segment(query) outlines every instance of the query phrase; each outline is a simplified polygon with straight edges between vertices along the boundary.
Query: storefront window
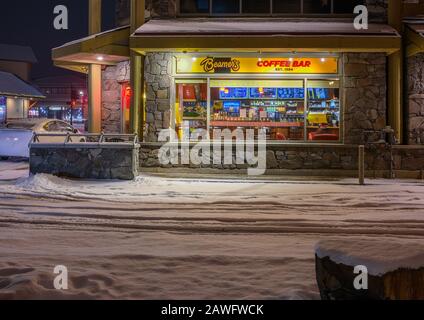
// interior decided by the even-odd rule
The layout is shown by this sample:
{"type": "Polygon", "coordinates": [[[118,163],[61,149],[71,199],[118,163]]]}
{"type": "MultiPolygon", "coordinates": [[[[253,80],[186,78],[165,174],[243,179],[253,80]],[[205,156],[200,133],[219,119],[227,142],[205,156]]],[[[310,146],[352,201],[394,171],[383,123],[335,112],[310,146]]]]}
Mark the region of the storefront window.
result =
{"type": "Polygon", "coordinates": [[[6,122],[6,118],[7,102],[7,98],[3,96],[0,96],[0,124],[1,124],[6,122]]]}
{"type": "Polygon", "coordinates": [[[354,7],[358,5],[364,4],[365,0],[264,0],[260,1],[256,0],[180,0],[180,14],[199,14],[203,15],[208,14],[218,15],[227,14],[267,14],[269,15],[290,14],[353,14],[354,7]]]}
{"type": "Polygon", "coordinates": [[[215,131],[225,129],[243,131],[253,129],[257,137],[259,131],[265,131],[267,140],[285,142],[298,141],[340,141],[341,114],[339,62],[337,57],[283,57],[274,56],[264,57],[242,56],[195,56],[184,55],[176,57],[176,73],[189,79],[176,78],[175,103],[175,126],[179,139],[187,140],[196,129],[205,129],[211,139],[220,132],[215,131]]]}
{"type": "Polygon", "coordinates": [[[212,5],[212,9],[213,13],[218,14],[224,14],[239,13],[240,11],[240,0],[213,0],[212,5]]]}
{"type": "Polygon", "coordinates": [[[243,0],[242,5],[242,12],[251,14],[255,13],[259,13],[261,14],[270,12],[270,2],[267,0],[263,1],[251,0],[243,0]]]}
{"type": "Polygon", "coordinates": [[[333,141],[338,141],[340,138],[340,98],[339,81],[335,80],[309,80],[307,87],[308,96],[307,117],[307,139],[311,141],[324,141],[328,140],[333,141]]]}
{"type": "Polygon", "coordinates": [[[276,13],[301,13],[301,0],[273,0],[273,12],[276,13]]]}
{"type": "Polygon", "coordinates": [[[267,134],[267,139],[272,140],[303,140],[304,136],[304,100],[305,96],[303,80],[211,80],[211,118],[210,123],[211,129],[253,129],[257,130],[263,128],[267,134]]]}
{"type": "Polygon", "coordinates": [[[181,13],[189,13],[187,14],[196,13],[209,13],[209,0],[181,0],[180,4],[181,8],[180,7],[181,13]]]}
{"type": "Polygon", "coordinates": [[[122,133],[130,133],[130,116],[131,94],[131,88],[129,83],[125,83],[121,85],[121,114],[122,112],[121,120],[122,118],[121,129],[122,133]]]}
{"type": "Polygon", "coordinates": [[[362,0],[333,0],[334,2],[333,6],[334,8],[334,13],[340,13],[347,14],[352,13],[355,6],[364,4],[364,1],[362,0]]]}
{"type": "Polygon", "coordinates": [[[193,131],[197,129],[207,129],[207,85],[206,81],[193,80],[193,81],[186,80],[181,82],[177,81],[176,86],[175,116],[176,120],[176,131],[180,140],[188,139],[193,131]]]}
{"type": "Polygon", "coordinates": [[[309,14],[313,13],[314,14],[320,14],[331,13],[331,0],[303,0],[303,12],[309,14]]]}

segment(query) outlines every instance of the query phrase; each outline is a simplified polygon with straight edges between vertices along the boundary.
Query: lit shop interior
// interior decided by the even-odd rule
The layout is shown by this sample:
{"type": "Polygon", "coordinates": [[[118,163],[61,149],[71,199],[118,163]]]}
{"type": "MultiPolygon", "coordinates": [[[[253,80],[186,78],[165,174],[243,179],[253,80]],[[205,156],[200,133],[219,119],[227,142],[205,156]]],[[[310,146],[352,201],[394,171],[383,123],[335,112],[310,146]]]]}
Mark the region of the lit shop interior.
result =
{"type": "Polygon", "coordinates": [[[294,141],[331,141],[340,142],[341,110],[339,82],[338,78],[330,79],[255,79],[210,79],[200,80],[176,80],[175,104],[176,128],[180,139],[186,139],[194,129],[201,128],[210,130],[210,137],[213,137],[212,129],[254,129],[257,137],[258,129],[264,129],[268,140],[285,142],[294,141]]]}

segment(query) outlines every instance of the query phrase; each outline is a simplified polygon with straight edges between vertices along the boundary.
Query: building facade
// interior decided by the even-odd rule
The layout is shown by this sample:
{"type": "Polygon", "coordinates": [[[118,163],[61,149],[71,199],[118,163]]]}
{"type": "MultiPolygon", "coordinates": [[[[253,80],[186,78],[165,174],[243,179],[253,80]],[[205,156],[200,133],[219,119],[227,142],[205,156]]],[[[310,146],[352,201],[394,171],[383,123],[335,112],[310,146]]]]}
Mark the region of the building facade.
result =
{"type": "Polygon", "coordinates": [[[46,98],[40,101],[31,108],[29,112],[29,117],[34,118],[44,118],[64,120],[68,122],[82,132],[86,131],[85,125],[88,114],[87,97],[87,82],[85,76],[80,76],[67,75],[63,76],[55,76],[38,78],[33,81],[39,90],[46,98]]]}
{"type": "Polygon", "coordinates": [[[29,47],[5,44],[0,44],[0,124],[3,124],[9,120],[28,118],[30,109],[38,101],[44,98],[42,93],[30,83],[32,66],[37,60],[32,49],[29,47]]]}
{"type": "MultiPolygon", "coordinates": [[[[267,168],[272,172],[292,170],[356,170],[358,145],[367,145],[366,168],[376,174],[393,176],[394,171],[420,171],[424,169],[424,136],[423,22],[418,14],[424,14],[424,1],[414,3],[388,0],[345,1],[335,0],[316,1],[302,0],[283,1],[217,0],[117,0],[117,29],[101,33],[94,17],[91,22],[92,36],[53,50],[53,57],[58,65],[89,73],[91,131],[137,132],[142,139],[141,164],[147,167],[180,167],[245,170],[248,164],[237,160],[235,149],[232,164],[211,160],[209,165],[189,163],[167,163],[158,158],[159,150],[165,142],[160,139],[161,131],[169,129],[175,132],[174,142],[190,140],[192,146],[199,141],[198,129],[203,129],[207,139],[218,140],[221,136],[213,137],[216,130],[228,130],[257,135],[264,130],[267,140],[267,168]],[[369,12],[369,29],[357,31],[353,25],[353,10],[356,5],[366,5],[369,12]],[[387,147],[391,129],[397,139],[395,145],[387,147]]],[[[91,0],[90,5],[93,12],[98,9],[99,1],[91,0]]]]}

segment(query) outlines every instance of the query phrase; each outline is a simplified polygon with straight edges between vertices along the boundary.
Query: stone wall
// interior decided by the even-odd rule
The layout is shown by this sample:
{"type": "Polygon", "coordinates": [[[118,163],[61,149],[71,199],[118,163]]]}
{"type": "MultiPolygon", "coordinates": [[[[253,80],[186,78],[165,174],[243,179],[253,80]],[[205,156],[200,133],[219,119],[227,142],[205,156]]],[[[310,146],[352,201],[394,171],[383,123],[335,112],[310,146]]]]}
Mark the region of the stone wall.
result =
{"type": "Polygon", "coordinates": [[[373,142],[380,139],[380,130],[384,129],[386,125],[387,102],[386,101],[387,80],[386,69],[386,58],[385,54],[373,53],[348,53],[343,55],[344,71],[343,77],[344,89],[344,142],[347,144],[362,144],[366,142],[373,142]]]}
{"type": "Polygon", "coordinates": [[[57,145],[59,146],[39,147],[31,147],[30,154],[30,172],[33,174],[44,173],[73,178],[92,179],[110,179],[133,180],[138,174],[139,162],[138,158],[139,154],[138,146],[105,147],[99,146],[80,146],[82,145],[69,146],[57,145]]]}
{"type": "Polygon", "coordinates": [[[121,91],[122,89],[121,84],[125,83],[130,81],[130,65],[128,61],[122,62],[115,66],[107,66],[102,72],[102,131],[106,133],[121,133],[121,91]]]}
{"type": "MultiPolygon", "coordinates": [[[[278,174],[278,170],[316,170],[318,176],[321,170],[327,170],[356,171],[358,168],[358,145],[320,145],[288,144],[283,145],[269,144],[266,151],[266,166],[267,170],[278,174]]],[[[381,176],[387,178],[392,178],[395,171],[405,171],[424,172],[424,147],[390,146],[383,143],[366,145],[365,152],[365,169],[369,172],[382,172],[381,176]]],[[[140,166],[148,168],[189,168],[193,169],[206,168],[232,170],[242,172],[249,167],[256,167],[256,165],[251,166],[246,163],[236,164],[237,153],[235,147],[233,149],[233,164],[224,164],[223,158],[220,164],[213,164],[213,148],[210,149],[210,164],[181,164],[181,160],[176,164],[164,164],[159,159],[159,150],[161,147],[161,143],[143,143],[140,149],[140,166]]],[[[178,149],[179,160],[181,157],[181,149],[178,149]]]]}
{"type": "Polygon", "coordinates": [[[171,80],[172,70],[172,54],[168,53],[150,53],[146,55],[145,64],[146,98],[146,119],[144,137],[144,142],[156,142],[158,139],[158,134],[162,128],[170,128],[171,114],[171,105],[170,101],[172,78],[171,80]]]}
{"type": "Polygon", "coordinates": [[[387,18],[388,0],[366,0],[365,3],[368,9],[369,13],[369,18],[370,22],[386,23],[387,22],[387,18]]]}
{"type": "Polygon", "coordinates": [[[408,144],[424,144],[424,54],[419,54],[409,58],[408,57],[407,64],[408,79],[407,77],[408,91],[407,93],[408,97],[408,144]]]}
{"type": "Polygon", "coordinates": [[[146,0],[146,9],[149,17],[154,18],[159,18],[157,17],[166,18],[172,18],[177,16],[177,4],[178,0],[146,0]]]}
{"type": "Polygon", "coordinates": [[[130,5],[131,0],[115,0],[115,23],[117,27],[122,26],[129,25],[130,23],[130,9],[131,3],[130,5]]]}

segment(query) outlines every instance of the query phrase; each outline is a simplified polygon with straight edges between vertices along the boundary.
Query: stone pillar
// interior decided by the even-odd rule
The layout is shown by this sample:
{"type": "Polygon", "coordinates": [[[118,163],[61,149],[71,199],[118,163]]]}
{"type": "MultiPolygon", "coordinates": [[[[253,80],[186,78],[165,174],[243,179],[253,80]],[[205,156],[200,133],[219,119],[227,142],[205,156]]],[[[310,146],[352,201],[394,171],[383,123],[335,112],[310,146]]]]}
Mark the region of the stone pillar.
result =
{"type": "Polygon", "coordinates": [[[414,145],[419,144],[424,145],[424,52],[408,58],[407,63],[408,69],[407,73],[408,77],[408,139],[408,144],[414,145]]]}
{"type": "Polygon", "coordinates": [[[117,72],[117,66],[107,66],[102,73],[102,131],[106,133],[121,133],[121,85],[117,80],[116,76],[117,72]]]}
{"type": "Polygon", "coordinates": [[[343,82],[344,88],[344,142],[347,144],[362,144],[379,140],[380,136],[379,131],[383,129],[386,125],[386,114],[387,110],[386,101],[386,55],[383,53],[350,53],[343,56],[344,68],[343,82]]]}
{"type": "Polygon", "coordinates": [[[90,133],[101,133],[101,107],[102,87],[101,83],[102,73],[102,65],[91,64],[89,65],[88,80],[88,129],[90,133]]]}
{"type": "Polygon", "coordinates": [[[172,60],[172,54],[168,53],[150,53],[146,55],[145,67],[145,71],[144,75],[146,84],[146,119],[144,141],[149,142],[156,142],[158,139],[158,135],[161,129],[168,129],[171,125],[171,108],[172,60]]]}

